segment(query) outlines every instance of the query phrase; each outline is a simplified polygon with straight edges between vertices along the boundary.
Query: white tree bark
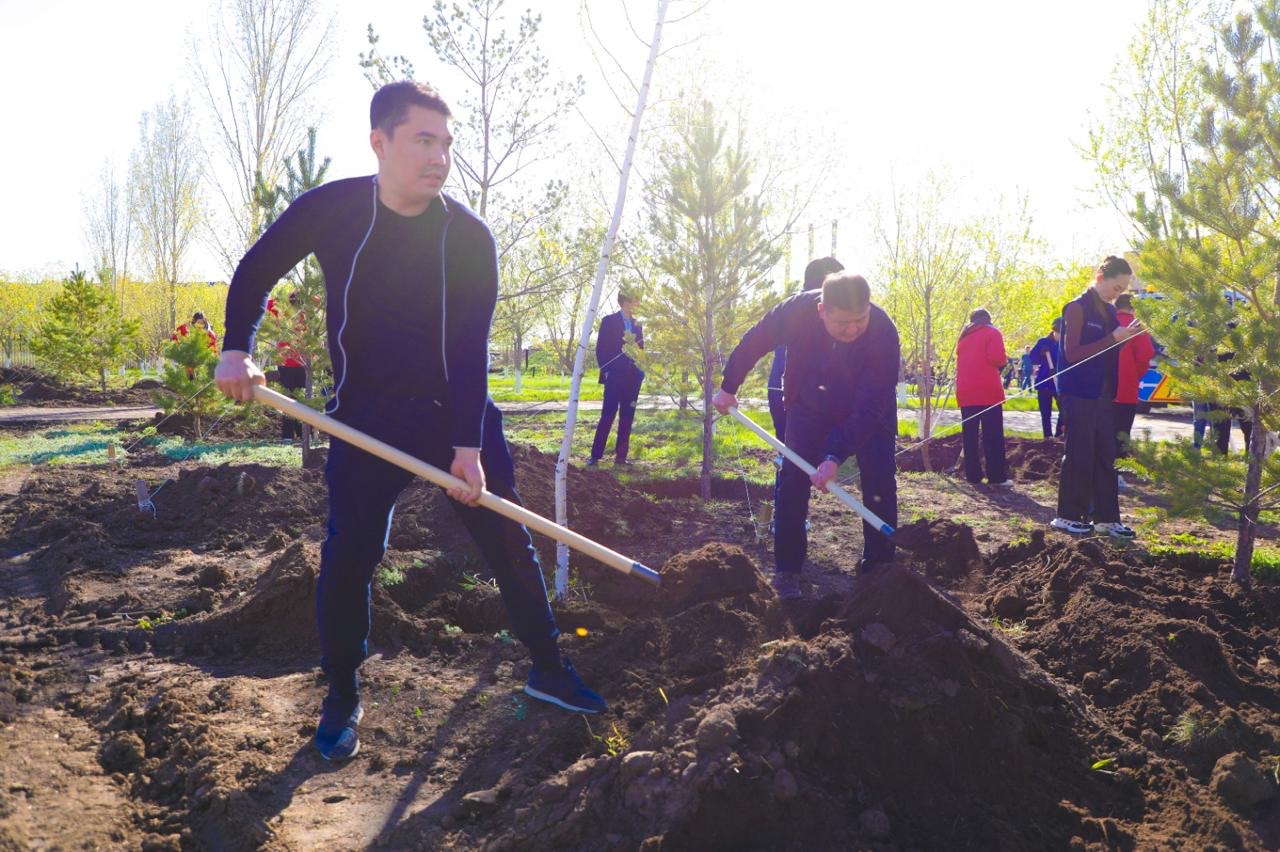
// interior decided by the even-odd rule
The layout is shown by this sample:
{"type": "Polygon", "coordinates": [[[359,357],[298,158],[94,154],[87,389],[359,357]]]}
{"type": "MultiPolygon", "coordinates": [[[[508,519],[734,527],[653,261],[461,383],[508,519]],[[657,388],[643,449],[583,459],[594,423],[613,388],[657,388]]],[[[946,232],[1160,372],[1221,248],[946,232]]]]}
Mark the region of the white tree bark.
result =
{"type": "MultiPolygon", "coordinates": [[[[604,281],[609,265],[611,253],[622,218],[631,168],[654,68],[660,52],[661,36],[669,0],[659,0],[653,36],[641,86],[639,90],[619,179],[618,190],[612,217],[601,248],[589,303],[580,333],[573,369],[565,429],[555,471],[555,506],[557,523],[568,527],[567,508],[567,475],[587,348],[594,325],[604,281]]],[[[569,547],[557,543],[557,563],[555,579],[556,598],[564,599],[568,590],[569,547]]]]}

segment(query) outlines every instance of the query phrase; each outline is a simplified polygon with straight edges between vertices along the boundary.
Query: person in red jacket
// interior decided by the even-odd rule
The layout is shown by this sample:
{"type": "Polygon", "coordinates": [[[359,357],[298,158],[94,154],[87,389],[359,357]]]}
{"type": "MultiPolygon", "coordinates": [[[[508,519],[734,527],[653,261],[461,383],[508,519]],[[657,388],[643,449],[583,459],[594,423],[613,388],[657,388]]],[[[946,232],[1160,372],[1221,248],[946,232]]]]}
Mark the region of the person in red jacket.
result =
{"type": "MultiPolygon", "coordinates": [[[[277,369],[278,379],[281,386],[290,391],[305,389],[306,381],[305,364],[300,354],[289,340],[279,340],[277,344],[277,355],[279,362],[277,369]]],[[[281,437],[284,442],[302,438],[302,424],[295,419],[286,416],[281,419],[281,437]]],[[[289,293],[288,301],[294,316],[293,322],[295,329],[300,330],[305,328],[300,308],[300,299],[296,291],[289,293]]],[[[274,298],[268,298],[267,312],[277,319],[281,318],[279,309],[274,298]]]]}
{"type": "MultiPolygon", "coordinates": [[[[1155,350],[1151,335],[1144,331],[1128,340],[1120,349],[1118,360],[1118,375],[1114,409],[1114,421],[1117,443],[1116,458],[1124,458],[1137,410],[1139,381],[1149,368],[1155,350]]],[[[1131,295],[1125,292],[1116,299],[1117,317],[1123,327],[1135,321],[1131,295]]],[[[1124,479],[1118,475],[1118,485],[1124,488],[1124,479]]]]}
{"type": "Polygon", "coordinates": [[[956,395],[962,418],[963,450],[966,480],[979,485],[983,478],[983,460],[985,456],[987,481],[993,486],[1009,487],[1013,484],[1007,479],[1003,425],[1003,404],[1005,397],[1001,373],[1008,360],[1002,335],[991,323],[990,312],[981,308],[971,312],[969,324],[962,331],[957,347],[956,395]]]}

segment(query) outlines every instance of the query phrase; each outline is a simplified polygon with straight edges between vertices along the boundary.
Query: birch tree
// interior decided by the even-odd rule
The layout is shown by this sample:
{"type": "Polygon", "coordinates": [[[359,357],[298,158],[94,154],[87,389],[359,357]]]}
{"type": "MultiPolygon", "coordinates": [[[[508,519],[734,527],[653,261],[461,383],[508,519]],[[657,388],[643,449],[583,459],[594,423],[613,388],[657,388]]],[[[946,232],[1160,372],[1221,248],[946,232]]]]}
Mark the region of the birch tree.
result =
{"type": "Polygon", "coordinates": [[[177,326],[177,287],[196,234],[204,220],[200,187],[202,174],[190,103],[171,94],[169,98],[141,117],[139,147],[132,153],[130,166],[132,201],[137,217],[142,249],[152,280],[165,289],[169,329],[177,326]]]}
{"type": "Polygon", "coordinates": [[[204,37],[192,39],[190,71],[211,122],[209,159],[219,165],[209,175],[221,215],[209,221],[208,240],[227,270],[233,270],[247,249],[266,227],[262,211],[253,198],[258,175],[271,185],[284,179],[284,160],[304,144],[307,126],[317,123],[317,88],[323,82],[330,58],[334,23],[317,0],[220,0],[212,14],[204,37]]]}
{"type": "Polygon", "coordinates": [[[100,282],[110,286],[121,311],[125,310],[123,281],[127,278],[131,247],[135,246],[136,224],[134,220],[129,187],[118,179],[113,161],[108,157],[103,163],[95,187],[82,198],[85,238],[93,256],[94,270],[100,282]]]}
{"type": "MultiPolygon", "coordinates": [[[[590,296],[579,336],[572,377],[564,432],[555,470],[555,499],[556,523],[568,525],[567,475],[586,355],[613,249],[624,211],[629,180],[653,74],[660,52],[663,27],[670,0],[658,0],[653,33],[649,42],[649,51],[631,119],[625,150],[619,169],[619,181],[611,218],[600,249],[590,296]]],[[[562,543],[557,543],[557,563],[555,579],[555,594],[562,600],[568,592],[569,548],[562,543]]]]}

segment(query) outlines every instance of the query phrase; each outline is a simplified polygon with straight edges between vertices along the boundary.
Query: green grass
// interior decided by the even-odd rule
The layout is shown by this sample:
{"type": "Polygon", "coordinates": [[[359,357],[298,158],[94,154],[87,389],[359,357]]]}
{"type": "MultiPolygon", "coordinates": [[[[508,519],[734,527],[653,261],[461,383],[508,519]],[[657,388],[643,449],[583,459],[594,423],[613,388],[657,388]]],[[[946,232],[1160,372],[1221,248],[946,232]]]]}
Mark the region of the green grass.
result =
{"type": "MultiPolygon", "coordinates": [[[[532,377],[526,373],[522,379],[522,393],[516,394],[514,388],[514,376],[509,374],[492,374],[489,378],[489,391],[495,402],[547,402],[568,400],[571,379],[555,374],[540,373],[532,377]]],[[[600,401],[603,397],[603,388],[593,371],[582,378],[580,399],[600,401]]]]}
{"type": "MultiPolygon", "coordinates": [[[[1003,404],[1006,411],[1039,411],[1037,397],[1017,397],[1010,395],[1003,404]]],[[[939,400],[935,400],[935,408],[950,409],[958,409],[959,407],[954,396],[949,396],[939,400]]],[[[900,408],[916,410],[920,409],[920,399],[910,395],[905,403],[899,403],[900,408]]]]}
{"type": "MultiPolygon", "coordinates": [[[[644,466],[637,473],[644,478],[683,478],[697,476],[700,471],[702,448],[702,425],[700,416],[695,413],[662,410],[645,412],[636,418],[632,431],[630,457],[644,466]]],[[[744,427],[724,417],[717,425],[713,439],[716,460],[716,474],[723,477],[746,476],[749,481],[761,484],[772,483],[774,475],[773,452],[764,442],[744,427]]],[[[564,413],[526,415],[508,414],[504,420],[508,439],[530,444],[544,452],[558,453],[564,425],[564,413]]],[[[572,458],[580,463],[588,457],[598,417],[597,412],[583,412],[577,420],[572,449],[572,458]]],[[[767,412],[746,412],[754,421],[771,430],[771,422],[767,412]]],[[[611,440],[605,459],[610,459],[613,445],[611,440]]],[[[633,474],[620,472],[623,479],[633,474]]]]}
{"type": "MultiPolygon", "coordinates": [[[[1188,533],[1181,533],[1168,536],[1162,540],[1157,538],[1146,549],[1153,557],[1174,559],[1197,558],[1215,561],[1233,562],[1235,557],[1234,541],[1226,540],[1211,541],[1188,533]]],[[[1256,543],[1252,558],[1251,571],[1254,577],[1267,582],[1280,582],[1280,548],[1256,543]]]]}
{"type": "MultiPolygon", "coordinates": [[[[128,454],[123,449],[137,437],[116,425],[104,422],[62,424],[35,432],[0,437],[0,468],[18,465],[91,465],[108,463],[108,445],[114,442],[117,448],[117,459],[127,465],[128,454]]],[[[192,443],[178,437],[154,435],[143,442],[174,461],[194,460],[213,466],[228,462],[238,464],[258,463],[283,467],[297,467],[301,465],[301,452],[298,447],[270,441],[221,441],[192,443]]]]}

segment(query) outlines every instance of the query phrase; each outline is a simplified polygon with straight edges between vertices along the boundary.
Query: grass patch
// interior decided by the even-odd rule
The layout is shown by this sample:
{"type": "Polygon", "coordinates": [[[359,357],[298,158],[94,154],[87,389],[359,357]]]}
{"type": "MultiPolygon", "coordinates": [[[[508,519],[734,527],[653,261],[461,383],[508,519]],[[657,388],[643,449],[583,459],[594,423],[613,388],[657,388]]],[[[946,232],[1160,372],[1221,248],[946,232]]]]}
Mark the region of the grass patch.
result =
{"type": "Polygon", "coordinates": [[[1017,640],[1026,636],[1028,632],[1028,627],[1026,621],[1014,621],[1004,620],[998,617],[993,617],[990,622],[993,628],[999,631],[1012,640],[1017,640]]]}
{"type": "MultiPolygon", "coordinates": [[[[1034,396],[1030,397],[1013,396],[1011,392],[1004,402],[1004,410],[1009,411],[1039,411],[1038,399],[1034,396]]],[[[949,396],[943,399],[935,400],[934,409],[958,409],[959,407],[954,396],[949,396]]],[[[919,397],[909,395],[905,403],[899,402],[899,408],[917,410],[922,406],[919,397]]]]}
{"type": "MultiPolygon", "coordinates": [[[[1153,541],[1146,549],[1151,557],[1199,567],[1223,562],[1232,563],[1235,557],[1235,543],[1228,540],[1211,541],[1189,533],[1176,533],[1153,541]]],[[[1256,543],[1252,557],[1251,572],[1256,579],[1268,582],[1280,582],[1280,548],[1256,543]]]]}
{"type": "MultiPolygon", "coordinates": [[[[567,401],[571,383],[569,377],[542,373],[532,376],[526,373],[522,378],[521,392],[517,394],[514,387],[514,376],[505,372],[501,374],[490,374],[488,383],[489,391],[495,402],[536,402],[567,401]]],[[[599,384],[593,371],[583,377],[580,390],[580,400],[603,400],[603,385],[599,384]]]]}
{"type": "MultiPolygon", "coordinates": [[[[61,424],[40,431],[0,437],[0,468],[17,465],[97,465],[109,463],[108,445],[116,444],[118,460],[127,465],[128,455],[124,449],[138,437],[115,424],[103,422],[61,424]]],[[[149,446],[173,461],[195,460],[213,466],[225,463],[243,464],[254,463],[282,467],[299,467],[301,463],[301,448],[272,441],[238,440],[190,442],[180,437],[152,434],[133,447],[149,446]]]]}

